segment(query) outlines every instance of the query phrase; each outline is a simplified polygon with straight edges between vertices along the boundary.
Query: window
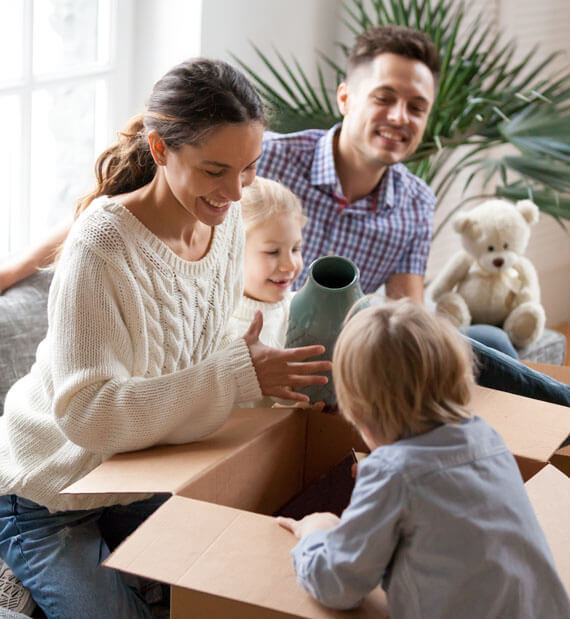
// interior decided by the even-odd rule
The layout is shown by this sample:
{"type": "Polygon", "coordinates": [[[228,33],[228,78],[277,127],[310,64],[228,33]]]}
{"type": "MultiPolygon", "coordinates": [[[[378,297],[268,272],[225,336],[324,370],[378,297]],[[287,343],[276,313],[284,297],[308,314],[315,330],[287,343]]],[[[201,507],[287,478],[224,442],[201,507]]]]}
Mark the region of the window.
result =
{"type": "Polygon", "coordinates": [[[128,28],[118,26],[131,24],[130,2],[115,0],[0,0],[0,16],[3,26],[3,35],[0,39],[0,110],[3,137],[0,152],[0,174],[2,193],[0,204],[0,256],[25,246],[45,234],[45,230],[70,215],[78,198],[91,188],[94,182],[92,172],[95,158],[110,140],[116,128],[122,124],[127,109],[129,50],[128,28]]]}

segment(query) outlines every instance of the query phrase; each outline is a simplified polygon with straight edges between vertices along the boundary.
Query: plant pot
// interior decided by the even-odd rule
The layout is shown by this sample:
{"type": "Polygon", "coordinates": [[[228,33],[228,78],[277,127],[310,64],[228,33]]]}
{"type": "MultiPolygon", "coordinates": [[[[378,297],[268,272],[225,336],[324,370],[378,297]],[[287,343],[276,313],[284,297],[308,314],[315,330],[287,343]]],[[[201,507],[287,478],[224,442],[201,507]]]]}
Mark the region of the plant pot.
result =
{"type": "MultiPolygon", "coordinates": [[[[335,342],[342,328],[345,317],[351,308],[363,295],[359,280],[359,270],[353,262],[346,258],[338,256],[327,256],[316,259],[310,266],[305,284],[294,296],[291,302],[285,347],[289,348],[320,344],[325,346],[325,354],[310,360],[331,360],[335,342]]],[[[327,406],[332,407],[336,405],[336,399],[331,373],[326,373],[329,381],[326,385],[315,385],[296,390],[309,396],[312,402],[324,401],[327,406]]]]}

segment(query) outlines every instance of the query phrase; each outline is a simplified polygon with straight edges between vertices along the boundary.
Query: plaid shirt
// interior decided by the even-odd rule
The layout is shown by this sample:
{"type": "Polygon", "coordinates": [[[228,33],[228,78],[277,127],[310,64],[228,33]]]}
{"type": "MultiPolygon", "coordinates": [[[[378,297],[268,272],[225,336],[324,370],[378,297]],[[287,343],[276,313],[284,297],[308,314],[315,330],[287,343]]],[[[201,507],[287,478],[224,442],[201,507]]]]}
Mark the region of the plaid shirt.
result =
{"type": "Polygon", "coordinates": [[[303,256],[306,264],[294,287],[298,289],[305,280],[308,267],[317,257],[335,253],[349,258],[360,268],[361,286],[365,293],[373,292],[394,273],[410,273],[424,275],[431,240],[435,196],[426,184],[409,172],[402,163],[389,166],[376,189],[366,197],[349,204],[344,196],[335,170],[332,144],[334,134],[341,125],[337,125],[330,130],[309,130],[285,135],[269,132],[264,135],[263,153],[258,165],[258,174],[281,182],[295,193],[301,200],[309,220],[304,229],[303,256]]]}

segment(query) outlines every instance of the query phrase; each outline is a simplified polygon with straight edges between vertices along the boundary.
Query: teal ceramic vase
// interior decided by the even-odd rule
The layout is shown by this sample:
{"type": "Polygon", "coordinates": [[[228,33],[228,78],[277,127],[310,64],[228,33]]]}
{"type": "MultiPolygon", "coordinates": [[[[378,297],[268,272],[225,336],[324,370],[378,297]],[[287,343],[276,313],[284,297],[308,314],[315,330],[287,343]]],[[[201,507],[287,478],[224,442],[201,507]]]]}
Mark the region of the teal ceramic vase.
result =
{"type": "MultiPolygon", "coordinates": [[[[294,296],[291,302],[286,341],[287,348],[321,344],[326,349],[324,354],[310,360],[331,360],[334,346],[348,311],[363,295],[360,285],[358,269],[354,263],[346,258],[338,256],[327,256],[316,259],[309,267],[305,284],[294,296]]],[[[308,394],[312,402],[324,401],[329,408],[335,406],[336,400],[332,376],[328,373],[329,382],[325,385],[317,385],[298,389],[299,392],[308,394]]]]}

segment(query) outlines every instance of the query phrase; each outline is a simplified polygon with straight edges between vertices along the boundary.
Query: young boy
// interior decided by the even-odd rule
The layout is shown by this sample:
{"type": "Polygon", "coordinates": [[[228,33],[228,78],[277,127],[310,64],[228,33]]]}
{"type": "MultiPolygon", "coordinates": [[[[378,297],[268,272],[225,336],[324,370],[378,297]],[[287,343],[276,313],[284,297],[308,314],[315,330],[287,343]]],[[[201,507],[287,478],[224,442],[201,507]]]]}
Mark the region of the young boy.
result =
{"type": "Polygon", "coordinates": [[[280,518],[279,523],[302,540],[291,551],[299,583],[320,602],[330,607],[346,609],[356,606],[379,583],[386,590],[392,619],[419,617],[464,619],[570,617],[570,601],[556,572],[550,551],[530,504],[515,461],[499,435],[480,418],[472,416],[468,408],[473,382],[471,352],[452,326],[411,301],[401,300],[362,310],[349,320],[336,343],[333,359],[333,376],[341,412],[358,429],[372,453],[359,464],[352,500],[340,519],[332,514],[313,513],[299,521],[280,518]]]}

